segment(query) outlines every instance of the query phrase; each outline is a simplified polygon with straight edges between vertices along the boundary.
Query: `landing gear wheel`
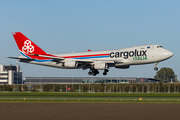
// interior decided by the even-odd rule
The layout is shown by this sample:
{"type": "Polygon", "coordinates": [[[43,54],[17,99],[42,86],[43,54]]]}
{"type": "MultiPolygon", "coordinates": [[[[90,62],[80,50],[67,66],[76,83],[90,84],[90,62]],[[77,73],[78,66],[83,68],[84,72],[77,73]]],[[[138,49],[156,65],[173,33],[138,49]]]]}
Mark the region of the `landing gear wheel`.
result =
{"type": "Polygon", "coordinates": [[[93,72],[92,75],[95,76],[97,75],[93,72]]]}
{"type": "Polygon", "coordinates": [[[107,75],[106,71],[105,73],[104,71],[103,75],[107,75]]]}
{"type": "Polygon", "coordinates": [[[103,73],[103,75],[107,75],[107,72],[109,72],[108,68],[107,70],[106,68],[103,73]]]}
{"type": "Polygon", "coordinates": [[[154,70],[157,71],[158,69],[158,67],[157,66],[159,62],[157,62],[156,61],[154,70]]]}
{"type": "Polygon", "coordinates": [[[107,69],[105,69],[105,72],[109,72],[109,70],[107,69]]]}
{"type": "Polygon", "coordinates": [[[156,67],[153,69],[156,71],[159,69],[156,67]]]}
{"type": "Polygon", "coordinates": [[[157,71],[158,69],[158,67],[157,66],[159,62],[157,62],[156,61],[154,70],[157,71]]]}
{"type": "Polygon", "coordinates": [[[96,74],[99,74],[99,71],[98,70],[94,70],[95,75],[96,74]]]}
{"type": "Polygon", "coordinates": [[[96,74],[99,74],[99,71],[95,69],[90,69],[90,72],[89,70],[88,75],[91,75],[96,76],[96,74]]]}
{"type": "Polygon", "coordinates": [[[88,72],[88,75],[92,75],[92,72],[88,72]]]}

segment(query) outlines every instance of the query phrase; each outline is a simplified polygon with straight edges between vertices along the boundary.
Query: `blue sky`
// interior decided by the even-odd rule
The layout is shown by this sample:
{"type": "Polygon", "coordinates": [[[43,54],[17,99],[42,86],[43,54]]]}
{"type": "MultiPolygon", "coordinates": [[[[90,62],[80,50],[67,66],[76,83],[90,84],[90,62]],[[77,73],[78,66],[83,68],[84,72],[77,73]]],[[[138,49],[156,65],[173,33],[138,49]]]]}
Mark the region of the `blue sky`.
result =
{"type": "MultiPolygon", "coordinates": [[[[11,64],[16,65],[16,60],[7,59],[8,56],[19,56],[20,54],[11,33],[18,31],[24,34],[44,50],[49,53],[63,53],[85,51],[89,49],[94,50],[99,50],[118,49],[136,45],[153,44],[160,44],[165,48],[173,52],[174,56],[168,60],[162,62],[158,65],[159,69],[163,67],[171,67],[180,79],[179,64],[180,58],[179,54],[180,32],[180,1],[176,0],[171,1],[167,0],[153,0],[149,1],[139,0],[97,0],[70,0],[66,1],[56,0],[9,0],[7,1],[0,1],[0,38],[1,42],[0,47],[0,64],[11,64]]],[[[47,67],[34,65],[23,63],[19,63],[21,66],[25,76],[40,77],[38,76],[49,77],[86,77],[88,70],[69,70],[47,67]]],[[[154,70],[154,64],[148,64],[150,65],[131,66],[128,70],[110,68],[110,71],[106,77],[153,77],[156,73],[154,70]]],[[[100,71],[99,77],[103,76],[100,71]]]]}

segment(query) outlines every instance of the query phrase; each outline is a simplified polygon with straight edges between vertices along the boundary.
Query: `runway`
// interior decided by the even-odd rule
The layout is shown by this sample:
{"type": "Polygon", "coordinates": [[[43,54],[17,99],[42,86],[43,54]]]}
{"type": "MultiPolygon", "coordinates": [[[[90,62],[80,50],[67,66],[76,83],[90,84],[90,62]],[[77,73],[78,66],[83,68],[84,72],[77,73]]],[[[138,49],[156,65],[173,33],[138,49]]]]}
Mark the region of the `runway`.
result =
{"type": "Polygon", "coordinates": [[[167,104],[161,103],[0,103],[0,120],[7,120],[11,119],[16,120],[48,120],[58,120],[56,119],[65,120],[85,120],[83,119],[90,120],[97,120],[101,119],[106,120],[116,120],[120,119],[125,120],[138,120],[142,119],[151,120],[162,120],[160,119],[167,120],[179,120],[180,116],[179,112],[180,110],[180,104],[176,103],[165,103],[167,104]]]}

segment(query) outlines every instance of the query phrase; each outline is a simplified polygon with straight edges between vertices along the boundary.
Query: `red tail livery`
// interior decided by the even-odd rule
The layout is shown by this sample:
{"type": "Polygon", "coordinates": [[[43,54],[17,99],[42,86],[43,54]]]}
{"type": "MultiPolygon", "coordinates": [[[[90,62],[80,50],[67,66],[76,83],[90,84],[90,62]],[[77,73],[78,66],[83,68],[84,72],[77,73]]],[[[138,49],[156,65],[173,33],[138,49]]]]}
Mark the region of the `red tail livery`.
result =
{"type": "Polygon", "coordinates": [[[45,52],[39,47],[29,39],[20,32],[14,32],[13,35],[18,47],[20,51],[27,55],[32,54],[46,54],[46,52],[45,52]]]}

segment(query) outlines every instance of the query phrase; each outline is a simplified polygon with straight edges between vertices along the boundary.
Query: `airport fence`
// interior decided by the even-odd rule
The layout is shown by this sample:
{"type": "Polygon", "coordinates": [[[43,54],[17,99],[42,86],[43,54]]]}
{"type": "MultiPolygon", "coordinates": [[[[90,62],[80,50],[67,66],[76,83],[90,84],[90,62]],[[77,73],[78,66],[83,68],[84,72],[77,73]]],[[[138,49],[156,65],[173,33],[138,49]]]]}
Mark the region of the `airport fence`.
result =
{"type": "Polygon", "coordinates": [[[3,84],[5,85],[0,85],[0,92],[59,92],[63,93],[76,92],[82,93],[83,92],[95,93],[95,92],[114,93],[179,93],[180,91],[180,83],[166,83],[158,82],[160,83],[146,84],[103,84],[105,83],[97,84],[41,84],[31,85],[23,84],[25,85],[19,84],[9,85],[3,84]]]}

